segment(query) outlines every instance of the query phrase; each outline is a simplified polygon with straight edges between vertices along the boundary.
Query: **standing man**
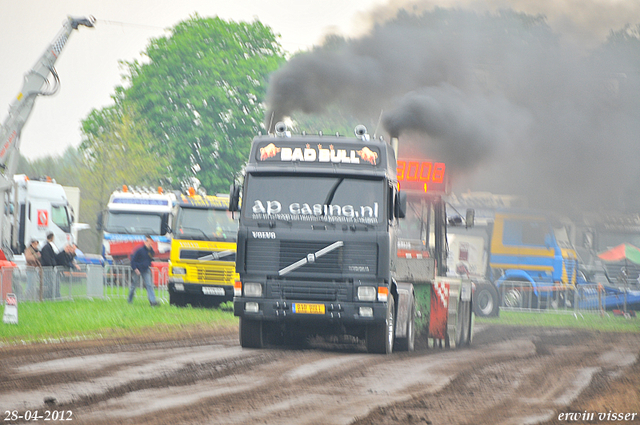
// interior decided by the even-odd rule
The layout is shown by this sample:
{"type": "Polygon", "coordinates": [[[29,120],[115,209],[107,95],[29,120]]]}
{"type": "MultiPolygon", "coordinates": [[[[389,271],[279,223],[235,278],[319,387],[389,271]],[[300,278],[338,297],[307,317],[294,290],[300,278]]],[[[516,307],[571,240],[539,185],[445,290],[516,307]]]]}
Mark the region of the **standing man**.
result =
{"type": "Polygon", "coordinates": [[[47,235],[47,241],[41,250],[41,264],[43,268],[43,274],[44,298],[53,298],[54,294],[58,295],[59,291],[56,287],[57,286],[55,277],[56,273],[54,267],[57,265],[56,260],[56,255],[57,251],[53,246],[54,236],[53,232],[49,232],[47,235]]]}
{"type": "Polygon", "coordinates": [[[43,247],[41,251],[41,265],[44,267],[56,267],[56,251],[53,246],[54,236],[53,232],[49,232],[47,235],[47,241],[43,247]]]}
{"type": "MultiPolygon", "coordinates": [[[[138,278],[138,283],[141,278],[144,282],[148,297],[151,306],[157,306],[158,304],[155,298],[154,287],[152,282],[150,266],[154,255],[153,247],[153,241],[150,235],[146,235],[144,245],[137,249],[134,253],[131,260],[131,265],[133,272],[138,278]]],[[[130,304],[133,302],[137,282],[134,284],[132,279],[128,300],[130,304]]]]}
{"type": "Polygon", "coordinates": [[[26,299],[31,300],[42,299],[42,281],[41,254],[39,249],[39,243],[37,239],[32,239],[30,245],[25,249],[24,253],[27,265],[26,273],[27,275],[27,280],[26,299]],[[36,291],[40,295],[37,297],[36,291]],[[38,292],[35,288],[39,288],[38,292]]]}

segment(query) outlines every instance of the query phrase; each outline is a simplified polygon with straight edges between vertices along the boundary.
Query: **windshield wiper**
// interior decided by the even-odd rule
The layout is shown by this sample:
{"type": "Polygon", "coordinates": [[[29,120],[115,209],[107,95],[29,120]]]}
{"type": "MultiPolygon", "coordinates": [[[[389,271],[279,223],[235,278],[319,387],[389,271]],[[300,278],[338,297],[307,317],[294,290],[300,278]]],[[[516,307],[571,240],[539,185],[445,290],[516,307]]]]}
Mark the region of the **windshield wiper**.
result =
{"type": "Polygon", "coordinates": [[[262,221],[257,222],[258,227],[267,227],[271,228],[275,227],[277,221],[283,222],[289,225],[290,226],[292,226],[292,222],[289,220],[282,218],[272,217],[274,218],[270,218],[268,222],[262,221]]]}
{"type": "Polygon", "coordinates": [[[357,223],[353,223],[349,225],[349,228],[354,231],[358,230],[358,225],[362,225],[364,226],[364,230],[368,230],[370,228],[375,228],[375,225],[374,225],[370,223],[363,222],[359,222],[357,223]]]}
{"type": "Polygon", "coordinates": [[[180,227],[180,230],[184,230],[188,229],[189,230],[193,230],[197,232],[201,233],[204,240],[208,240],[209,238],[205,232],[202,229],[193,227],[180,227]]]}
{"type": "Polygon", "coordinates": [[[110,227],[106,227],[105,230],[110,233],[116,233],[116,229],[122,229],[123,233],[130,234],[132,233],[125,227],[123,226],[108,226],[110,227]]]}
{"type": "Polygon", "coordinates": [[[145,233],[156,234],[154,230],[152,228],[148,227],[138,227],[140,228],[135,228],[137,234],[138,233],[145,233]]]}
{"type": "Polygon", "coordinates": [[[323,205],[330,205],[330,204],[333,199],[338,188],[342,183],[344,180],[344,178],[339,178],[329,191],[323,205]]]}

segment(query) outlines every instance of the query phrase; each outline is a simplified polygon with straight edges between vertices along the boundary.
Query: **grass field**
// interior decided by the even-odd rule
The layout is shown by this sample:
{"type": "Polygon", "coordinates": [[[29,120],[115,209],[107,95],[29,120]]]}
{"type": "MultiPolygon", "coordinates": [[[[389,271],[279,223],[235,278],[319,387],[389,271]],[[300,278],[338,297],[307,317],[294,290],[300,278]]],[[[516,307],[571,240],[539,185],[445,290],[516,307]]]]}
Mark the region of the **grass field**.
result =
{"type": "Polygon", "coordinates": [[[133,336],[144,333],[151,329],[155,332],[171,332],[195,326],[226,327],[237,326],[237,321],[232,312],[218,309],[180,308],[164,304],[152,308],[147,301],[139,298],[130,306],[124,298],[110,300],[94,299],[78,299],[74,301],[44,302],[25,302],[18,304],[18,325],[0,323],[0,344],[8,344],[26,342],[46,341],[50,339],[72,339],[77,338],[90,339],[117,336],[133,336]]]}
{"type": "Polygon", "coordinates": [[[614,316],[611,312],[607,312],[603,317],[598,314],[587,314],[575,316],[570,314],[515,312],[501,311],[499,318],[476,318],[475,324],[490,324],[524,326],[551,327],[573,328],[611,332],[623,332],[640,333],[640,317],[625,318],[620,316],[614,316]]]}
{"type": "MultiPolygon", "coordinates": [[[[144,296],[138,296],[133,305],[129,305],[124,297],[112,299],[77,299],[73,301],[43,302],[20,302],[18,315],[19,323],[16,325],[0,323],[0,345],[40,341],[74,339],[96,339],[108,337],[135,336],[150,332],[175,332],[192,328],[210,327],[211,329],[230,328],[237,326],[237,319],[228,309],[180,308],[171,306],[165,303],[158,307],[150,307],[144,296]]],[[[590,314],[576,317],[570,314],[507,312],[502,311],[499,318],[476,318],[476,324],[532,326],[574,328],[612,332],[640,332],[640,318],[625,318],[608,314],[604,316],[590,314]]]]}

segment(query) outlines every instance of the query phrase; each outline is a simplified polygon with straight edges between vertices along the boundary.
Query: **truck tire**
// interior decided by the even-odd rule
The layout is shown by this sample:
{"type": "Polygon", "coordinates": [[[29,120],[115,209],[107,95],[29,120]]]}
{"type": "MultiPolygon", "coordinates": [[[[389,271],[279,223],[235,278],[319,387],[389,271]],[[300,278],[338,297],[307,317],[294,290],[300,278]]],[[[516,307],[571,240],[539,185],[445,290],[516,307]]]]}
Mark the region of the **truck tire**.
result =
{"type": "Polygon", "coordinates": [[[538,299],[533,292],[533,287],[529,281],[521,280],[506,281],[510,283],[501,289],[502,301],[501,305],[508,308],[529,309],[538,309],[538,299]]]}
{"type": "Polygon", "coordinates": [[[457,344],[458,347],[468,346],[471,342],[472,330],[472,300],[468,301],[462,302],[461,310],[461,314],[462,318],[461,323],[462,328],[461,333],[461,337],[457,344]]]}
{"type": "Polygon", "coordinates": [[[264,348],[264,327],[262,321],[248,320],[241,317],[239,320],[239,338],[241,347],[246,348],[264,348]]]}
{"type": "Polygon", "coordinates": [[[385,323],[371,325],[367,326],[366,339],[367,352],[371,353],[382,354],[391,354],[393,350],[393,345],[395,333],[395,305],[394,298],[390,295],[388,299],[386,317],[385,323]]]}
{"type": "Polygon", "coordinates": [[[477,285],[474,296],[473,310],[477,317],[497,317],[499,314],[499,299],[498,292],[494,285],[490,283],[481,283],[477,285]]]}
{"type": "Polygon", "coordinates": [[[406,351],[410,352],[415,350],[415,303],[413,297],[411,297],[410,304],[409,316],[407,322],[406,337],[396,339],[395,345],[396,345],[398,351],[406,351]]]}

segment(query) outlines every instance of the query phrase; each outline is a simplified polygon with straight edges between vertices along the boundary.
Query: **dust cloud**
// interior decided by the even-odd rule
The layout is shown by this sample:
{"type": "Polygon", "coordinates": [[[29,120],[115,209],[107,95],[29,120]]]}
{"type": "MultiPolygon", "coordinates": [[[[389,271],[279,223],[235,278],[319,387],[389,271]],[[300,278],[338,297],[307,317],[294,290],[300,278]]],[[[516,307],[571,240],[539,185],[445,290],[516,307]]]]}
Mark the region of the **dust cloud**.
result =
{"type": "Polygon", "coordinates": [[[640,135],[640,41],[635,19],[640,19],[640,5],[632,2],[576,1],[448,1],[449,8],[435,7],[443,1],[394,1],[370,11],[370,31],[352,40],[333,35],[310,52],[298,55],[272,76],[267,101],[269,109],[265,121],[271,123],[296,113],[323,114],[333,105],[375,123],[381,115],[386,137],[399,136],[401,149],[420,149],[422,154],[445,161],[454,178],[454,191],[476,190],[523,196],[534,206],[572,212],[583,210],[639,209],[640,135]]]}

